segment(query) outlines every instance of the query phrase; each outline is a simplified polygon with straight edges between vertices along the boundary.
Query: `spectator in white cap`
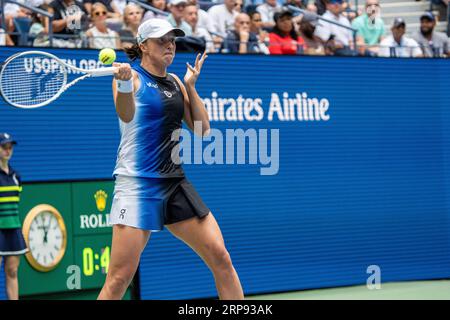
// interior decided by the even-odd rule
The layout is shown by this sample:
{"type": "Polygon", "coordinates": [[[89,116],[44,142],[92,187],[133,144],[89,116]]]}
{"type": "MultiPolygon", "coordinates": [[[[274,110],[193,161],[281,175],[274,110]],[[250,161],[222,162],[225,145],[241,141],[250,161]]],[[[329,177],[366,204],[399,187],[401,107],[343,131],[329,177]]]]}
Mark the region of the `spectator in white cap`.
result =
{"type": "Polygon", "coordinates": [[[395,18],[392,25],[391,29],[392,35],[387,37],[380,43],[380,47],[378,55],[382,57],[422,57],[422,53],[418,44],[414,39],[405,36],[406,26],[405,21],[401,18],[395,18]]]}
{"type": "Polygon", "coordinates": [[[170,14],[167,18],[167,19],[172,26],[179,29],[183,30],[186,36],[191,36],[192,34],[192,29],[190,25],[184,20],[184,14],[187,3],[187,0],[171,0],[169,3],[169,9],[171,13],[170,14]]]}

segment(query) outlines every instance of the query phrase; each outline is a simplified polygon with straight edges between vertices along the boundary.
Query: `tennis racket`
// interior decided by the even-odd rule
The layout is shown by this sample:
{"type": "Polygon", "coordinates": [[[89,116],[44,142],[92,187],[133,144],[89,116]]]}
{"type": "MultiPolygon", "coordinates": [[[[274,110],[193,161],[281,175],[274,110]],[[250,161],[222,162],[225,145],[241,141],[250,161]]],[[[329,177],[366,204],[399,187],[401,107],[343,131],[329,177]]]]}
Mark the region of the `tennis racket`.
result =
{"type": "Polygon", "coordinates": [[[49,104],[57,99],[66,90],[80,81],[90,77],[108,76],[113,75],[116,68],[112,67],[89,69],[82,69],[69,64],[50,53],[39,51],[28,51],[14,54],[6,60],[0,72],[0,91],[6,102],[16,107],[27,109],[41,107],[49,104]],[[83,74],[67,84],[68,72],[68,70],[83,74]]]}

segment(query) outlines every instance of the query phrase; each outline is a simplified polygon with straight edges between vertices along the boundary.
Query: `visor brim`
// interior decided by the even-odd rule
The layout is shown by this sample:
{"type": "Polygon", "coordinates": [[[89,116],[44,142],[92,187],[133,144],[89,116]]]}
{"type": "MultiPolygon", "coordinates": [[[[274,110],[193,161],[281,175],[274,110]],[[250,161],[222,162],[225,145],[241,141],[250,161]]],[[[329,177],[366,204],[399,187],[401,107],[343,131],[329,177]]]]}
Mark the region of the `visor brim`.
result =
{"type": "Polygon", "coordinates": [[[176,28],[172,28],[170,29],[161,30],[158,32],[156,32],[153,34],[148,35],[144,40],[139,43],[143,43],[146,39],[156,39],[160,38],[173,31],[176,37],[183,37],[186,35],[184,31],[182,29],[176,28]]]}

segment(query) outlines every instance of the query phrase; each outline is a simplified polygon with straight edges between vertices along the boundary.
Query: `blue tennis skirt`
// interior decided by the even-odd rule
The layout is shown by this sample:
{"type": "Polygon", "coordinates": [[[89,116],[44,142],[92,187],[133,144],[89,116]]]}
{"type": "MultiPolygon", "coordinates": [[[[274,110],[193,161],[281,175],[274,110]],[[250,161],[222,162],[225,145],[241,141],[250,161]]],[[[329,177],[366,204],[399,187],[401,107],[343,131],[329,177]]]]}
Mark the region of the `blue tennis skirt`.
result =
{"type": "Polygon", "coordinates": [[[28,250],[22,232],[21,228],[14,228],[10,229],[0,229],[0,256],[19,255],[25,254],[28,250]]]}
{"type": "Polygon", "coordinates": [[[164,225],[172,224],[195,217],[202,218],[206,216],[210,211],[201,198],[191,183],[185,177],[177,178],[142,178],[123,176],[116,176],[113,202],[110,214],[110,224],[121,224],[145,230],[156,231],[160,231],[164,229],[164,225]]]}

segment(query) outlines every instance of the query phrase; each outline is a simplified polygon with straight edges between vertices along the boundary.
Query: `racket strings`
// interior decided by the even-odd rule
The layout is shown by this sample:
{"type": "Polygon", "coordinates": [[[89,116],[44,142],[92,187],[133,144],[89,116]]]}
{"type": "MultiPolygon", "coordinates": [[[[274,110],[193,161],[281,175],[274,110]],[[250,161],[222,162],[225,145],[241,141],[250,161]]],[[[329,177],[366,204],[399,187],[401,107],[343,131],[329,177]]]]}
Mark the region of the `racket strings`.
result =
{"type": "Polygon", "coordinates": [[[46,56],[36,55],[21,56],[13,59],[4,65],[1,75],[1,89],[5,98],[14,104],[25,106],[34,106],[47,101],[55,97],[62,89],[66,83],[66,69],[56,60],[46,56]]]}

